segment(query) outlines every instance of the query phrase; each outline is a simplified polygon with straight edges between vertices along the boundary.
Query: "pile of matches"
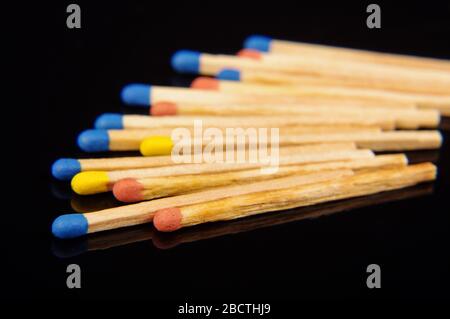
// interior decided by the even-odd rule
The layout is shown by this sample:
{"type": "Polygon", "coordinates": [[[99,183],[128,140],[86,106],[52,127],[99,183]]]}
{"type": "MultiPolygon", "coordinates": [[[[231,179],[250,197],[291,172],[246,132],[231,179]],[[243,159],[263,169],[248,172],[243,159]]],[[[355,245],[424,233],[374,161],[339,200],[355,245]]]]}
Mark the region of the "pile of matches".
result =
{"type": "Polygon", "coordinates": [[[57,217],[52,226],[53,235],[60,238],[72,238],[96,232],[152,222],[158,231],[167,232],[203,223],[241,218],[253,215],[357,197],[408,187],[436,179],[436,167],[431,163],[410,165],[403,151],[439,148],[443,140],[437,128],[442,116],[450,116],[450,61],[283,41],[260,36],[250,36],[245,42],[245,48],[235,56],[210,54],[184,50],[176,52],[172,58],[172,66],[178,72],[216,77],[199,77],[192,82],[191,88],[169,87],[131,84],[124,87],[121,96],[125,104],[149,108],[149,115],[103,114],[97,118],[94,129],[82,132],[78,138],[78,147],[87,152],[140,151],[144,156],[84,159],[58,159],[51,168],[54,178],[71,181],[72,189],[81,196],[111,191],[118,200],[130,204],[83,214],[67,214],[57,217]],[[265,148],[268,161],[256,160],[250,155],[261,154],[265,148]]]}

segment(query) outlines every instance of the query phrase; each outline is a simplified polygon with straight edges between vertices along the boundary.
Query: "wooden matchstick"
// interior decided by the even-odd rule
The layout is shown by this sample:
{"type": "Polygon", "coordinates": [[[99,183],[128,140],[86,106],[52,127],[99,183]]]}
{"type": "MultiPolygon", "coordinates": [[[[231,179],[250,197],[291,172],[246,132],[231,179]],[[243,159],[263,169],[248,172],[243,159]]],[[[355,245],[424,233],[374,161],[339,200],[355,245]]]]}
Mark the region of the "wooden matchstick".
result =
{"type": "MultiPolygon", "coordinates": [[[[287,135],[281,135],[277,138],[280,146],[297,145],[302,145],[318,143],[349,142],[355,142],[358,147],[371,149],[377,151],[399,151],[406,150],[435,149],[439,148],[442,142],[442,137],[439,131],[430,131],[423,130],[419,131],[359,132],[322,133],[287,135]]],[[[200,150],[206,147],[211,143],[214,145],[210,139],[205,140],[200,138],[196,139],[180,139],[167,136],[156,136],[144,139],[140,146],[140,151],[144,156],[165,155],[172,154],[173,152],[183,154],[186,152],[193,153],[196,149],[200,150]]],[[[249,146],[247,138],[244,142],[240,141],[236,143],[234,140],[230,142],[226,141],[219,146],[220,150],[236,147],[236,145],[244,145],[249,146]]]]}
{"type": "MultiPolygon", "coordinates": [[[[154,156],[144,157],[140,156],[132,157],[102,158],[79,159],[67,158],[58,159],[52,166],[52,175],[57,179],[65,181],[69,181],[78,173],[85,171],[108,171],[134,169],[156,167],[172,165],[177,165],[181,163],[186,162],[190,159],[190,155],[185,155],[185,160],[181,159],[180,163],[174,161],[169,154],[164,156],[154,156]]],[[[351,142],[347,143],[318,144],[307,146],[302,146],[286,147],[280,148],[280,154],[286,154],[289,152],[298,152],[306,150],[332,149],[336,150],[351,149],[356,149],[356,144],[351,142]]],[[[305,131],[304,128],[299,128],[299,133],[310,132],[308,133],[321,132],[326,132],[339,131],[339,129],[334,127],[318,127],[319,130],[309,130],[305,131]]],[[[348,128],[348,130],[342,130],[343,132],[350,131],[354,131],[354,128],[348,128]]],[[[366,132],[378,132],[379,130],[373,129],[366,132]]],[[[138,149],[141,139],[138,139],[137,146],[138,149]]]]}
{"type": "MultiPolygon", "coordinates": [[[[130,170],[106,171],[93,171],[81,172],[74,176],[71,182],[72,189],[78,194],[83,195],[87,195],[105,192],[109,191],[117,181],[127,178],[134,178],[139,179],[143,178],[173,176],[182,175],[194,175],[232,171],[256,168],[271,170],[272,163],[254,162],[248,161],[240,162],[236,161],[231,163],[224,162],[220,163],[184,164],[168,166],[147,168],[130,170]]],[[[327,150],[298,151],[291,154],[279,154],[276,165],[284,166],[287,165],[294,165],[356,159],[366,159],[375,157],[371,150],[334,150],[331,148],[327,150]]]]}
{"type": "Polygon", "coordinates": [[[279,167],[277,171],[270,174],[263,174],[260,169],[254,169],[213,174],[172,176],[137,179],[130,178],[121,180],[114,184],[113,191],[115,198],[124,202],[134,202],[177,195],[214,187],[237,184],[245,184],[245,183],[282,177],[294,174],[306,173],[314,171],[321,171],[346,168],[351,169],[373,169],[383,167],[401,167],[407,165],[406,155],[400,154],[392,155],[381,155],[371,159],[329,162],[325,163],[300,165],[286,166],[279,167]]]}
{"type": "Polygon", "coordinates": [[[327,101],[341,102],[343,106],[351,106],[383,108],[412,108],[416,106],[419,108],[439,110],[444,115],[450,115],[450,95],[443,95],[421,94],[407,93],[368,88],[349,87],[324,83],[306,83],[279,85],[272,84],[246,82],[242,81],[221,80],[205,77],[200,77],[192,82],[191,87],[201,89],[205,89],[214,90],[225,93],[238,93],[268,95],[280,95],[298,97],[304,99],[306,106],[315,102],[320,103],[319,105],[326,105],[327,101]]]}
{"type": "Polygon", "coordinates": [[[342,87],[343,89],[376,90],[376,92],[384,92],[399,95],[403,99],[411,99],[417,102],[418,107],[438,109],[443,115],[450,116],[450,111],[448,105],[448,101],[450,94],[432,94],[429,92],[425,92],[403,91],[377,84],[369,85],[365,83],[351,79],[342,79],[327,77],[320,77],[308,75],[292,75],[287,73],[249,70],[224,69],[216,75],[222,80],[240,81],[244,83],[254,83],[270,85],[287,86],[310,86],[329,87],[333,88],[338,87],[342,87]]]}
{"type": "Polygon", "coordinates": [[[279,225],[327,216],[332,214],[346,212],[364,207],[380,205],[386,203],[424,196],[432,194],[434,187],[430,184],[422,184],[415,186],[376,194],[368,196],[354,198],[341,201],[325,203],[293,209],[279,214],[275,212],[266,214],[260,214],[246,218],[229,221],[225,223],[208,223],[198,227],[181,229],[180,231],[169,233],[154,232],[152,238],[153,245],[160,249],[169,249],[181,244],[194,242],[202,240],[214,238],[226,235],[236,234],[279,225]]]}
{"type": "Polygon", "coordinates": [[[336,171],[328,171],[281,178],[276,180],[265,181],[248,184],[244,188],[242,185],[221,187],[205,191],[165,198],[129,205],[122,206],[85,214],[68,214],[59,216],[53,223],[52,227],[52,231],[55,236],[61,238],[69,238],[78,237],[90,233],[147,223],[152,222],[155,211],[165,208],[176,206],[199,203],[208,200],[212,200],[257,192],[264,190],[274,190],[295,185],[299,185],[321,181],[335,179],[341,176],[354,174],[349,170],[340,170],[336,171]]]}
{"type": "MultiPolygon", "coordinates": [[[[88,152],[123,151],[135,151],[139,150],[141,145],[144,140],[158,136],[163,137],[160,139],[171,141],[171,135],[174,128],[170,128],[167,133],[165,129],[161,129],[161,133],[157,132],[160,130],[144,129],[116,130],[99,130],[101,129],[83,131],[78,138],[78,145],[83,151],[88,152]]],[[[323,125],[281,127],[279,130],[280,134],[293,135],[308,133],[336,133],[340,132],[355,133],[373,133],[381,131],[377,126],[356,126],[343,124],[334,126],[329,124],[323,125]]],[[[194,138],[193,126],[188,127],[180,127],[189,132],[194,138]]],[[[171,147],[167,152],[161,153],[159,155],[171,155],[171,147]]],[[[219,128],[226,137],[226,128],[219,128]]],[[[158,155],[147,149],[148,155],[158,155]]],[[[267,133],[270,134],[270,128],[267,133]]],[[[202,127],[206,129],[209,127],[202,127]]],[[[193,142],[197,142],[195,139],[193,142]]]]}
{"type": "MultiPolygon", "coordinates": [[[[387,129],[393,120],[396,128],[403,129],[435,128],[439,125],[440,119],[440,113],[436,110],[430,110],[387,108],[346,107],[317,105],[315,106],[293,106],[283,105],[279,106],[265,105],[252,106],[234,105],[220,105],[210,106],[186,104],[159,103],[151,107],[151,115],[191,115],[206,116],[211,115],[218,116],[235,117],[238,115],[247,117],[253,115],[258,117],[265,116],[285,116],[289,114],[293,116],[325,118],[331,116],[337,119],[348,119],[352,118],[363,119],[379,119],[380,122],[375,124],[387,129]]],[[[134,125],[144,125],[142,122],[138,124],[136,119],[130,119],[130,116],[123,116],[124,128],[135,128],[134,125]]],[[[112,128],[103,126],[97,128],[112,128]]],[[[372,125],[371,121],[368,125],[372,125]]]]}
{"type": "Polygon", "coordinates": [[[268,212],[312,205],[332,201],[374,194],[415,185],[423,182],[435,180],[436,174],[436,167],[430,163],[425,163],[400,168],[382,169],[371,172],[363,172],[351,176],[347,176],[329,181],[284,188],[278,190],[257,192],[198,203],[161,209],[155,215],[153,221],[156,228],[161,231],[174,231],[180,228],[210,222],[235,219],[268,212]]]}
{"type": "Polygon", "coordinates": [[[393,65],[411,68],[420,68],[450,72],[450,61],[446,60],[422,57],[404,55],[380,52],[323,45],[273,39],[262,36],[250,36],[244,43],[244,48],[258,50],[264,52],[287,54],[302,56],[312,56],[327,59],[364,62],[364,63],[393,65]]]}
{"type": "MultiPolygon", "coordinates": [[[[339,109],[334,110],[329,107],[300,107],[296,108],[280,106],[280,111],[273,110],[271,116],[253,114],[245,116],[229,116],[225,117],[217,116],[167,116],[159,117],[143,115],[126,115],[106,113],[97,118],[95,128],[100,129],[147,129],[151,130],[184,127],[194,127],[195,123],[200,121],[203,127],[225,128],[248,127],[276,127],[283,128],[290,127],[324,125],[331,126],[348,125],[363,127],[377,126],[387,130],[395,128],[396,121],[410,122],[410,126],[423,125],[427,126],[432,125],[436,126],[439,121],[439,114],[432,110],[387,110],[383,109],[367,111],[359,108],[349,110],[339,109]],[[282,114],[284,109],[288,114],[282,114]]],[[[160,135],[165,134],[161,131],[160,135]]]]}
{"type": "Polygon", "coordinates": [[[257,58],[253,53],[251,58],[208,54],[189,51],[179,51],[172,57],[172,64],[177,71],[181,72],[210,75],[217,75],[223,68],[231,68],[241,70],[250,70],[276,72],[297,75],[306,75],[320,77],[328,77],[343,80],[351,80],[365,86],[411,92],[446,94],[450,94],[450,73],[418,69],[409,69],[387,65],[369,65],[361,63],[347,63],[347,61],[327,60],[312,57],[303,59],[286,55],[273,55],[260,53],[257,58]]]}

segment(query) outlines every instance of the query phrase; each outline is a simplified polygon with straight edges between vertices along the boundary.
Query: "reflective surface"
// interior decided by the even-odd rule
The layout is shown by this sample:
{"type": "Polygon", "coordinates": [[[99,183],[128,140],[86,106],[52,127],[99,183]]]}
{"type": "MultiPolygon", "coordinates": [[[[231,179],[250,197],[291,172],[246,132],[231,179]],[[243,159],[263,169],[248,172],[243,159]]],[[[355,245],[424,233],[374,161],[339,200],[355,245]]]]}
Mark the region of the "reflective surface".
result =
{"type": "Polygon", "coordinates": [[[88,157],[76,148],[75,141],[78,132],[93,125],[95,117],[104,112],[146,113],[145,109],[137,110],[123,107],[119,99],[120,88],[131,81],[168,85],[188,85],[190,78],[174,75],[169,66],[170,53],[182,48],[229,53],[238,51],[245,36],[256,33],[320,43],[450,58],[448,39],[450,35],[450,11],[447,5],[433,7],[383,7],[383,25],[381,30],[368,30],[365,26],[365,9],[363,5],[345,7],[340,3],[332,7],[319,3],[315,6],[264,8],[257,14],[250,8],[206,14],[185,7],[156,9],[142,4],[109,6],[82,5],[82,30],[65,29],[65,5],[49,8],[46,21],[50,23],[49,41],[42,45],[46,58],[40,84],[41,104],[31,108],[29,118],[38,120],[39,142],[33,144],[39,163],[26,161],[23,166],[34,176],[27,188],[30,197],[19,196],[14,213],[3,222],[7,237],[6,280],[10,296],[21,298],[137,298],[173,300],[255,301],[281,299],[368,298],[447,298],[450,266],[448,253],[449,231],[449,133],[444,133],[445,143],[440,151],[415,152],[409,156],[415,162],[434,160],[439,166],[439,176],[435,184],[373,196],[245,219],[196,227],[171,234],[159,234],[149,225],[101,233],[70,242],[56,241],[50,234],[51,221],[58,215],[69,212],[86,212],[113,206],[118,203],[109,195],[82,198],[71,193],[67,184],[51,180],[50,165],[59,157],[88,157]],[[373,262],[382,267],[382,290],[373,291],[366,288],[366,267],[373,262]],[[82,290],[69,290],[66,286],[66,266],[73,263],[80,265],[82,272],[82,290]]]}

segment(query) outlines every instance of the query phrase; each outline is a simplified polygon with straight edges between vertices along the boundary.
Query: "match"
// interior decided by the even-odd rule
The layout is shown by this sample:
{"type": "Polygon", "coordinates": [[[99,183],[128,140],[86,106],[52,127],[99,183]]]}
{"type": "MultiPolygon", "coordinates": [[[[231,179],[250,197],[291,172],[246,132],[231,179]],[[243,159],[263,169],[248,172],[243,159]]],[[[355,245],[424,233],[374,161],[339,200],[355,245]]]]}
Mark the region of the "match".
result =
{"type": "Polygon", "coordinates": [[[194,175],[260,168],[262,172],[271,171],[279,167],[278,166],[337,161],[342,160],[363,159],[374,158],[374,153],[369,150],[334,150],[332,148],[325,150],[311,150],[299,151],[287,154],[280,154],[275,164],[271,165],[270,161],[245,161],[203,163],[184,164],[140,169],[109,171],[92,171],[82,172],[75,175],[71,182],[72,189],[79,195],[88,195],[110,191],[115,183],[122,179],[129,178],[134,178],[138,179],[154,177],[162,177],[182,175],[194,175]]]}
{"type": "Polygon", "coordinates": [[[401,167],[407,165],[407,157],[403,154],[393,154],[391,155],[380,155],[373,158],[338,161],[314,164],[283,166],[279,168],[276,172],[268,174],[261,173],[261,169],[254,169],[212,174],[170,176],[139,179],[128,178],[121,180],[114,184],[112,191],[117,200],[124,202],[135,202],[152,199],[160,197],[168,197],[214,187],[237,184],[243,184],[256,181],[265,180],[297,174],[324,171],[328,170],[349,169],[355,170],[380,168],[385,167],[401,167]]]}
{"type": "Polygon", "coordinates": [[[335,179],[340,176],[353,174],[352,170],[341,170],[339,171],[329,171],[296,176],[287,177],[272,181],[265,181],[248,184],[244,187],[242,185],[221,187],[200,192],[165,198],[129,205],[122,206],[84,214],[68,214],[62,215],[55,219],[52,225],[52,232],[54,236],[65,239],[79,237],[91,233],[152,222],[154,213],[160,209],[198,203],[208,200],[212,200],[257,192],[263,190],[274,190],[287,187],[320,181],[335,179]]]}
{"type": "Polygon", "coordinates": [[[331,180],[295,186],[286,187],[276,190],[256,192],[199,203],[160,209],[154,216],[153,223],[159,231],[167,232],[174,231],[181,228],[211,222],[236,219],[263,213],[278,211],[299,207],[308,206],[331,201],[369,195],[410,186],[436,179],[436,168],[431,162],[398,168],[382,169],[371,172],[356,173],[352,176],[345,176],[331,180]]]}

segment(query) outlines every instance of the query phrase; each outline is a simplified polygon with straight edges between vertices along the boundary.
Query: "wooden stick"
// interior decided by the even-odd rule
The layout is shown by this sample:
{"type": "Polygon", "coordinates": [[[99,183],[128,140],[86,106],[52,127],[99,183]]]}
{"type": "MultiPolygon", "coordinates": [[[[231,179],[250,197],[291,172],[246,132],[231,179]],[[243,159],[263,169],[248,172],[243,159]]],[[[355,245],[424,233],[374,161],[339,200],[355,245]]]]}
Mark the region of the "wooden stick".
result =
{"type": "Polygon", "coordinates": [[[322,77],[305,74],[295,74],[271,70],[255,69],[243,68],[238,70],[236,69],[230,70],[229,67],[226,67],[218,73],[214,75],[223,80],[234,80],[238,79],[243,82],[255,83],[278,84],[292,84],[301,85],[299,84],[316,85],[341,86],[352,88],[361,88],[383,90],[408,94],[433,95],[443,95],[448,97],[450,94],[432,89],[431,91],[425,87],[415,87],[409,83],[403,84],[397,83],[394,85],[377,81],[370,83],[366,81],[359,81],[359,79],[349,78],[327,77],[322,77]]]}
{"type": "Polygon", "coordinates": [[[259,59],[221,55],[216,55],[201,53],[199,60],[199,73],[206,75],[217,75],[223,68],[231,68],[241,70],[251,70],[273,72],[280,72],[295,75],[306,75],[320,77],[327,77],[354,82],[358,82],[362,85],[369,87],[388,89],[410,92],[446,94],[450,94],[450,74],[442,72],[434,71],[411,69],[406,69],[393,66],[376,66],[354,63],[350,65],[344,61],[326,61],[319,59],[310,58],[306,59],[301,59],[287,55],[276,55],[260,54],[259,59]]]}
{"type": "Polygon", "coordinates": [[[366,159],[375,157],[371,150],[320,150],[314,151],[297,152],[293,154],[280,155],[276,159],[278,163],[272,163],[264,161],[254,162],[249,161],[239,162],[205,163],[199,164],[184,164],[131,170],[115,171],[94,171],[82,172],[75,175],[71,182],[72,189],[78,194],[83,195],[89,195],[109,191],[117,181],[127,178],[134,178],[139,179],[143,178],[184,175],[195,175],[233,171],[256,168],[260,168],[264,172],[276,170],[277,166],[293,165],[355,159],[366,159]]]}
{"type": "MultiPolygon", "coordinates": [[[[322,105],[310,106],[292,106],[284,105],[280,106],[266,105],[251,106],[239,105],[219,105],[209,106],[188,104],[158,103],[151,107],[151,115],[196,115],[233,116],[242,115],[246,116],[250,115],[263,116],[283,116],[290,114],[297,116],[308,116],[325,117],[332,116],[336,118],[361,118],[380,119],[380,124],[388,128],[388,124],[382,122],[387,120],[394,121],[395,128],[405,129],[434,128],[438,126],[440,121],[440,116],[439,111],[435,110],[401,109],[397,108],[353,107],[326,106],[322,105]]],[[[135,125],[143,125],[143,123],[136,124],[134,120],[130,120],[131,123],[126,124],[125,128],[134,128],[135,125]]],[[[124,117],[124,121],[128,116],[124,117]]]]}
{"type": "Polygon", "coordinates": [[[173,231],[180,228],[210,222],[235,219],[268,212],[312,205],[325,202],[373,194],[415,185],[424,182],[434,180],[436,176],[436,167],[430,163],[425,163],[404,167],[405,168],[384,169],[343,177],[338,179],[293,187],[286,187],[278,190],[258,192],[199,203],[162,209],[155,214],[153,222],[156,228],[161,231],[173,231]]]}
{"type": "MultiPolygon", "coordinates": [[[[186,155],[184,159],[182,157],[180,162],[175,162],[170,155],[159,156],[143,157],[141,156],[131,157],[77,159],[65,158],[57,160],[52,166],[52,173],[55,178],[66,181],[72,179],[77,173],[87,171],[105,171],[122,170],[177,165],[186,162],[191,159],[190,155],[186,155]]],[[[279,151],[280,154],[286,154],[294,152],[301,152],[307,150],[318,150],[323,149],[346,150],[356,149],[356,145],[352,142],[347,143],[342,143],[320,144],[304,146],[282,147],[279,151]]],[[[334,127],[325,127],[323,131],[328,132],[333,131],[334,127]]],[[[380,130],[374,130],[371,132],[376,132],[380,130]]],[[[318,132],[324,132],[321,130],[318,132]]]]}
{"type": "Polygon", "coordinates": [[[257,181],[316,171],[321,171],[348,168],[349,169],[371,169],[383,167],[401,167],[407,165],[407,160],[405,155],[401,154],[385,155],[378,156],[372,159],[356,160],[300,165],[286,166],[280,167],[277,171],[270,174],[263,174],[260,169],[254,169],[212,174],[159,177],[139,179],[134,179],[130,178],[121,180],[114,184],[113,191],[115,197],[119,200],[125,202],[133,202],[177,195],[214,187],[237,184],[244,184],[250,181],[257,181]]]}
{"type": "Polygon", "coordinates": [[[226,223],[210,223],[199,227],[187,228],[171,233],[162,233],[153,228],[146,225],[117,229],[113,231],[95,233],[88,236],[82,241],[56,241],[52,243],[52,253],[56,256],[62,258],[72,257],[91,251],[109,249],[140,242],[152,241],[154,246],[159,249],[169,249],[179,245],[233,234],[237,234],[309,219],[314,219],[338,213],[346,212],[360,208],[425,196],[432,194],[434,188],[429,184],[422,184],[416,186],[377,194],[365,197],[361,197],[340,201],[320,204],[287,211],[282,214],[273,213],[256,215],[252,217],[230,221],[226,223]]]}
{"type": "MultiPolygon", "coordinates": [[[[322,125],[341,125],[348,126],[350,125],[363,127],[372,126],[377,126],[386,129],[392,129],[395,123],[394,119],[387,116],[378,116],[373,119],[361,112],[357,113],[346,112],[345,110],[341,110],[342,114],[336,113],[327,113],[331,108],[326,108],[322,112],[319,107],[317,111],[312,108],[307,109],[302,113],[300,113],[301,108],[299,108],[299,113],[290,115],[277,115],[275,110],[275,116],[230,116],[226,117],[214,116],[176,116],[156,117],[141,115],[123,115],[123,127],[129,129],[145,129],[189,127],[193,127],[196,120],[202,122],[203,127],[231,128],[242,127],[242,128],[253,127],[287,127],[309,125],[307,126],[322,125]]],[[[427,111],[431,113],[425,115],[427,122],[435,122],[438,115],[429,110],[427,111]]],[[[405,111],[408,114],[412,117],[417,113],[405,111]]]]}
{"type": "MultiPolygon", "coordinates": [[[[158,136],[164,136],[171,141],[171,136],[175,127],[170,128],[152,129],[109,130],[87,130],[81,133],[78,138],[78,145],[83,151],[90,152],[123,151],[134,151],[139,150],[142,142],[147,138],[158,136]]],[[[286,127],[282,126],[279,130],[281,134],[288,134],[288,135],[304,133],[337,132],[363,132],[368,133],[381,131],[377,126],[361,126],[343,123],[340,125],[333,126],[333,123],[339,123],[339,121],[328,120],[326,124],[320,124],[318,120],[318,125],[310,125],[292,126],[286,127]]],[[[186,127],[178,127],[189,133],[195,137],[193,125],[186,127]]],[[[222,132],[224,136],[228,136],[226,128],[217,128],[222,132]]],[[[170,151],[158,155],[170,155],[171,151],[170,151]]],[[[272,131],[269,128],[268,135],[272,131]]],[[[229,128],[235,128],[235,125],[229,128]]],[[[204,130],[209,127],[203,127],[204,130]]]]}
{"type": "Polygon", "coordinates": [[[247,38],[245,47],[251,49],[255,49],[273,53],[290,54],[300,56],[311,56],[328,60],[339,60],[363,62],[372,64],[391,65],[413,68],[419,68],[443,71],[450,71],[450,61],[446,60],[422,57],[404,55],[372,51],[315,44],[272,39],[265,37],[254,36],[247,38]]]}
{"type": "Polygon", "coordinates": [[[152,235],[152,241],[155,247],[162,249],[169,249],[181,244],[194,242],[202,240],[214,238],[226,235],[236,234],[279,225],[327,216],[332,214],[344,212],[369,206],[373,206],[394,201],[398,201],[432,194],[434,188],[429,183],[416,186],[377,194],[368,196],[349,199],[341,201],[325,203],[300,208],[287,211],[280,214],[276,213],[262,214],[257,215],[246,218],[229,221],[225,223],[208,223],[198,227],[190,228],[185,228],[179,231],[170,233],[163,233],[155,231],[152,235]]]}
{"type": "MultiPolygon", "coordinates": [[[[363,148],[367,148],[378,151],[393,151],[427,149],[435,149],[439,148],[442,142],[442,137],[439,131],[401,131],[379,132],[355,132],[300,134],[292,135],[281,135],[277,138],[280,146],[297,145],[302,145],[318,143],[349,142],[355,142],[358,147],[363,148]]],[[[213,140],[200,138],[188,139],[157,136],[145,138],[142,142],[140,148],[141,153],[145,156],[161,155],[166,154],[193,154],[195,150],[199,150],[212,148],[216,151],[222,151],[232,149],[238,145],[247,147],[254,150],[259,144],[249,144],[250,139],[246,137],[244,141],[226,140],[216,146],[213,140]]],[[[272,141],[268,141],[269,146],[272,141]]]]}
{"type": "Polygon", "coordinates": [[[52,231],[55,236],[61,238],[71,238],[80,236],[91,233],[152,222],[153,218],[154,212],[161,209],[170,207],[198,203],[208,200],[213,200],[231,196],[235,196],[265,190],[275,190],[290,185],[298,185],[333,179],[346,175],[351,175],[353,171],[345,170],[338,171],[330,171],[282,178],[277,180],[265,181],[249,184],[244,187],[242,185],[221,187],[201,192],[194,193],[171,197],[103,210],[86,214],[69,214],[60,216],[53,222],[52,231]]]}
{"type": "Polygon", "coordinates": [[[304,83],[296,85],[273,85],[261,83],[241,82],[226,80],[220,80],[204,77],[200,77],[192,82],[191,87],[201,89],[216,90],[220,92],[237,94],[238,93],[279,96],[280,95],[297,97],[305,99],[305,103],[313,104],[316,101],[321,104],[326,105],[327,101],[342,102],[343,106],[353,106],[382,108],[412,108],[417,105],[417,107],[427,109],[435,109],[446,115],[450,115],[450,95],[438,95],[406,93],[367,88],[349,87],[329,84],[311,83],[304,83]]]}

